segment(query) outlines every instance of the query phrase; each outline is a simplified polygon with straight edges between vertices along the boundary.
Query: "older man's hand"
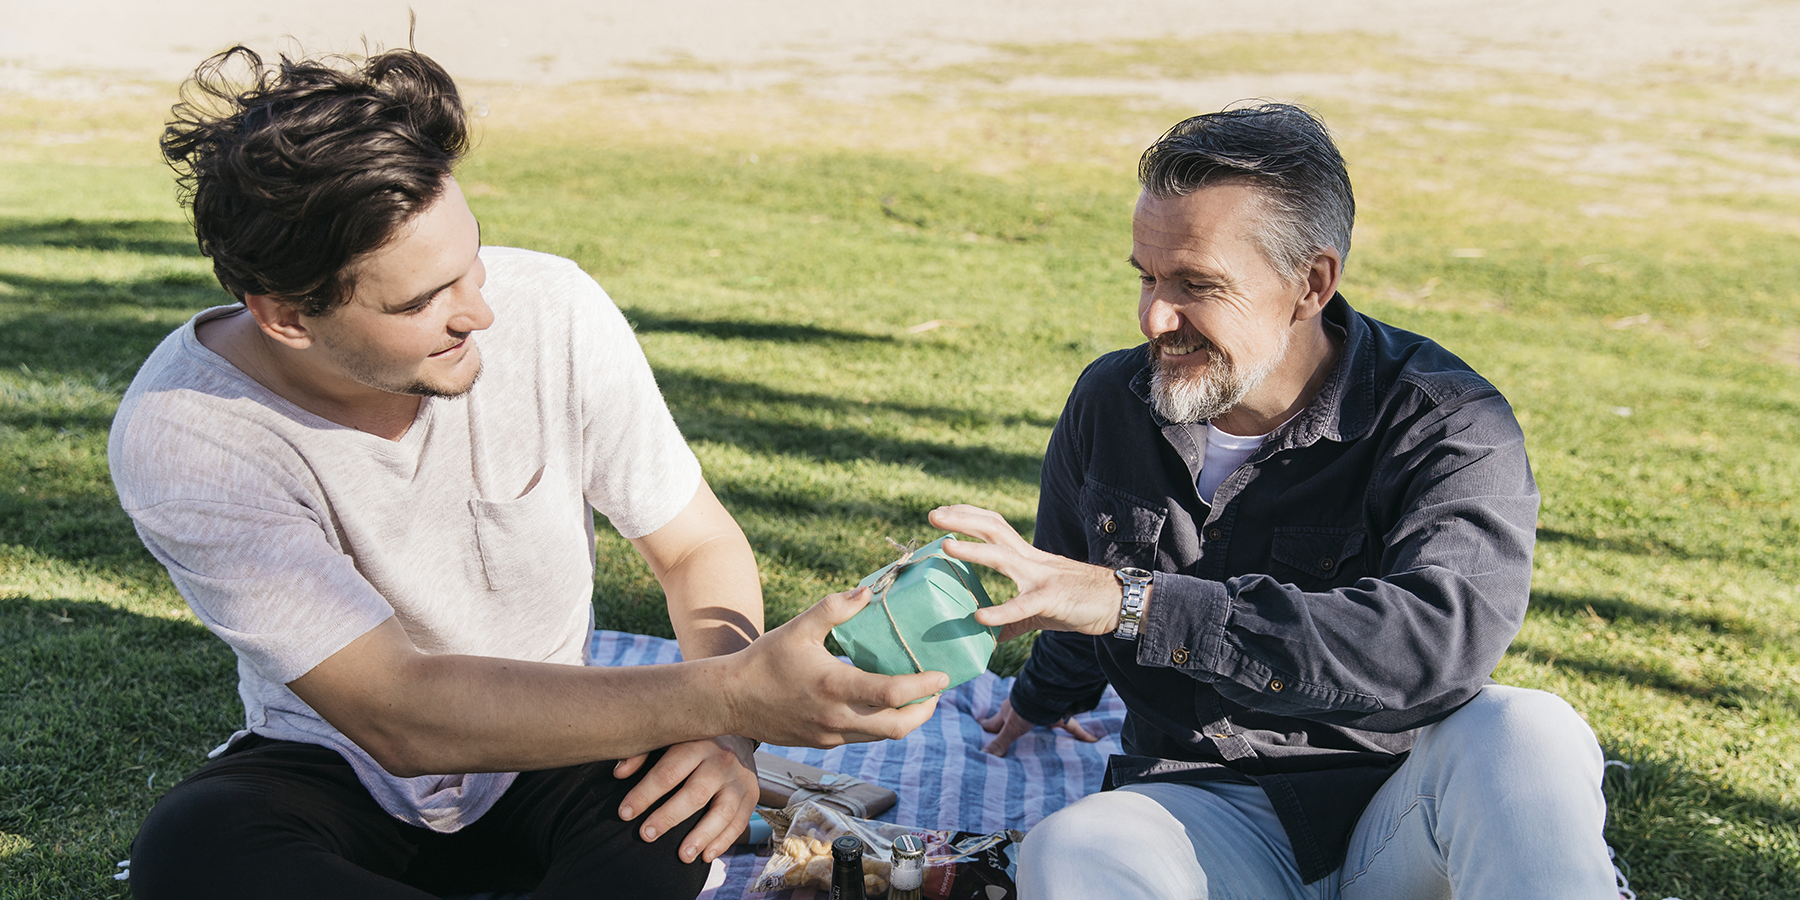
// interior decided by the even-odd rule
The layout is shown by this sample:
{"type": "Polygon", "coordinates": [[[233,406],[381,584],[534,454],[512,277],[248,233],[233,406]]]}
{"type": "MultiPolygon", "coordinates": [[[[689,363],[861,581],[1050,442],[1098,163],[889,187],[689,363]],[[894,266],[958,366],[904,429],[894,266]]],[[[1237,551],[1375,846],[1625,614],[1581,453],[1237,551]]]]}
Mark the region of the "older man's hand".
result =
{"type": "Polygon", "coordinates": [[[1013,580],[1019,588],[1017,596],[1003,604],[978,610],[974,616],[983,626],[1001,626],[1001,641],[1035,630],[1073,631],[1094,635],[1109,634],[1119,626],[1121,587],[1112,571],[1039,550],[1024,540],[999,513],[969,505],[940,506],[929,514],[929,520],[936,528],[977,537],[986,543],[951,540],[944,542],[944,550],[950,557],[990,567],[1013,580]]]}
{"type": "MultiPolygon", "coordinates": [[[[1005,699],[995,715],[979,720],[983,729],[996,736],[984,747],[984,752],[997,756],[1005,756],[1012,744],[1036,726],[1014,710],[1009,699],[1005,699]]],[[[1097,741],[1098,737],[1070,717],[1055,723],[1049,727],[1062,729],[1078,740],[1090,743],[1097,741]]]]}

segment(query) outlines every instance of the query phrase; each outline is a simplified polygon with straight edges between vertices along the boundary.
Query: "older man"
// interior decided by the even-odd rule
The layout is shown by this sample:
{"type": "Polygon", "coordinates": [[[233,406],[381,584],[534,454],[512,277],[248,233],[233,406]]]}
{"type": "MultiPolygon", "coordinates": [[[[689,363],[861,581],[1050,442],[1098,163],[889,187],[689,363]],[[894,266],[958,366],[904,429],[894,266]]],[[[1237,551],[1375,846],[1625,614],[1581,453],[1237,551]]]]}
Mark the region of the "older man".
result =
{"type": "Polygon", "coordinates": [[[933,511],[934,524],[984,539],[948,545],[952,555],[999,569],[1019,583],[1018,597],[979,616],[1006,636],[1044,628],[1007,704],[987,723],[998,753],[1034,726],[1058,724],[1091,740],[1068,716],[1092,707],[1109,681],[1127,704],[1123,755],[1110,762],[1107,792],[1087,798],[1042,822],[1026,841],[1020,872],[1021,896],[1036,898],[1602,898],[1616,893],[1602,834],[1601,753],[1582,719],[1560,698],[1488,680],[1526,613],[1538,497],[1517,422],[1502,395],[1437,343],[1357,314],[1337,292],[1355,211],[1347,172],[1321,121],[1292,105],[1263,105],[1196,117],[1174,127],[1143,155],[1130,261],[1142,281],[1138,317],[1148,345],[1103,356],[1081,375],[1047,449],[1034,549],[994,513],[960,505],[933,511]]]}
{"type": "Polygon", "coordinates": [[[887,679],[845,667],[823,649],[824,635],[867,602],[867,593],[834,595],[762,639],[762,597],[751,549],[678,432],[628,324],[598,285],[568,259],[487,246],[451,170],[468,141],[463,106],[450,76],[424,55],[396,50],[361,62],[284,58],[272,66],[240,47],[201,67],[162,143],[190,193],[199,244],[239,303],[202,312],[163,342],[135,377],[115,419],[108,453],[121,502],[200,620],[235,650],[246,723],[207,764],[160,799],[133,843],[132,890],[139,898],[427,898],[446,893],[525,889],[536,897],[689,898],[747,820],[758,794],[750,738],[819,745],[902,735],[929,716],[934,702],[898,709],[945,686],[941,672],[887,679]],[[686,663],[624,670],[583,666],[591,630],[595,509],[628,539],[657,575],[686,663]]]}

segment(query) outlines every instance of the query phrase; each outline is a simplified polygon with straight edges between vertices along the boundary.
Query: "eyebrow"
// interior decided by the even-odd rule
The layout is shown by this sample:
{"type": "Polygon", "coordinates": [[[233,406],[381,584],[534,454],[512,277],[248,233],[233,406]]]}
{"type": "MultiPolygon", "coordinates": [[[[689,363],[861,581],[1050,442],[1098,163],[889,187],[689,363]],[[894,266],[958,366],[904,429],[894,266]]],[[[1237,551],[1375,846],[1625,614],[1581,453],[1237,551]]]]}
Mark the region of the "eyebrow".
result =
{"type": "MultiPolygon", "coordinates": [[[[392,313],[402,312],[416,306],[452,286],[464,276],[460,275],[456,278],[436,287],[428,289],[397,305],[387,307],[385,311],[392,313]]],[[[477,219],[477,254],[481,246],[480,234],[481,224],[477,219]]]]}
{"type": "MultiPolygon", "coordinates": [[[[1214,273],[1185,268],[1181,268],[1168,273],[1168,277],[1202,282],[1212,284],[1224,284],[1227,280],[1214,273]]],[[[1133,255],[1127,257],[1127,262],[1140,273],[1146,276],[1151,275],[1133,255]]]]}

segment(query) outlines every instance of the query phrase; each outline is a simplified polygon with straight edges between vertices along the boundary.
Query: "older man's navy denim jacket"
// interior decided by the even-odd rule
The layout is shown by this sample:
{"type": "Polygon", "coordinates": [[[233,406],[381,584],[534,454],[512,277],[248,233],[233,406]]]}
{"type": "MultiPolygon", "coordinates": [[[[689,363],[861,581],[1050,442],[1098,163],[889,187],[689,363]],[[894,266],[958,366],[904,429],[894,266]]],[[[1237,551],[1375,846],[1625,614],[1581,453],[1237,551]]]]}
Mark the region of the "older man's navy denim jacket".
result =
{"type": "Polygon", "coordinates": [[[1447,716],[1479,692],[1520,626],[1527,606],[1538,497],[1519,427],[1509,405],[1495,388],[1437,343],[1360,315],[1339,295],[1324,310],[1326,326],[1342,342],[1339,360],[1316,398],[1224,481],[1210,505],[1196,493],[1203,427],[1172,425],[1155,414],[1148,400],[1149,364],[1144,348],[1112,352],[1090,365],[1075,386],[1046,452],[1035,544],[1046,551],[1108,567],[1137,566],[1157,573],[1139,641],[1045,631],[1011,693],[1014,710],[1040,725],[1092,707],[1109,681],[1129,708],[1122,737],[1126,755],[1112,760],[1107,782],[1238,780],[1264,787],[1289,836],[1303,881],[1316,881],[1341,864],[1357,817],[1413,744],[1413,731],[1447,716]]]}

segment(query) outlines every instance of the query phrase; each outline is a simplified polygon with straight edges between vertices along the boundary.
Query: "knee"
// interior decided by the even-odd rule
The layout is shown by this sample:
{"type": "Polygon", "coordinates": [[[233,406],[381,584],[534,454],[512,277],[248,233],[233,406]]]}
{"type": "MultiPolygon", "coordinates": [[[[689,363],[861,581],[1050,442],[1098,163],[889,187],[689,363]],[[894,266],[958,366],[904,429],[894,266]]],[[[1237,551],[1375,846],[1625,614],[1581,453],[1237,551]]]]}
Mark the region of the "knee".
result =
{"type": "Polygon", "coordinates": [[[1140,794],[1128,791],[1111,791],[1088,796],[1048,817],[1029,831],[1021,851],[1021,866],[1032,865],[1035,870],[1073,860],[1085,867],[1104,866],[1114,861],[1129,868],[1148,855],[1191,854],[1184,831],[1158,803],[1140,794]]]}
{"type": "Polygon", "coordinates": [[[1441,745],[1432,749],[1466,761],[1485,760],[1498,771],[1523,767],[1560,770],[1598,783],[1604,756],[1588,724],[1565,700],[1548,692],[1502,685],[1488,685],[1469,703],[1429,729],[1429,743],[1441,745]]]}
{"type": "Polygon", "coordinates": [[[205,781],[181,785],[159,800],[142,824],[130,848],[132,895],[140,900],[165,897],[186,898],[201,896],[198,886],[222,880],[203,856],[225,865],[238,856],[237,844],[251,829],[244,810],[258,808],[257,798],[246,798],[229,783],[205,781]]]}

